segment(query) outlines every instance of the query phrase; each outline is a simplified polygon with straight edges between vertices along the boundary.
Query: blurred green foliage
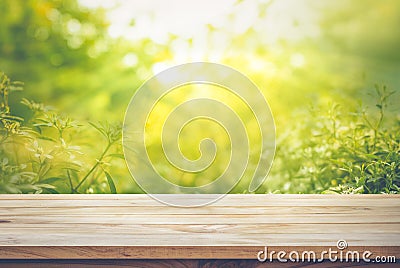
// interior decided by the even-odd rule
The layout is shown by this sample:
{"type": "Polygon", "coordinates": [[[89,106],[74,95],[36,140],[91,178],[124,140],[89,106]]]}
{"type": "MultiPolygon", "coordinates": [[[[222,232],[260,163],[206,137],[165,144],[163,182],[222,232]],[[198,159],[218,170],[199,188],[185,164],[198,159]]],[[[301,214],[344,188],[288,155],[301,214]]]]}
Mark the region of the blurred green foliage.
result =
{"type": "Polygon", "coordinates": [[[344,113],[341,105],[333,104],[327,110],[320,107],[310,107],[310,111],[304,118],[293,125],[290,135],[309,137],[300,142],[288,135],[281,138],[278,147],[275,168],[270,175],[282,178],[274,180],[279,184],[272,188],[278,189],[282,192],[297,193],[399,193],[400,177],[400,123],[399,119],[384,126],[388,100],[394,92],[390,92],[384,87],[376,86],[376,93],[371,97],[377,101],[375,112],[368,112],[360,106],[351,113],[344,113]]]}
{"type": "MultiPolygon", "coordinates": [[[[232,33],[230,24],[208,25],[205,43],[218,46],[219,36],[228,36],[228,44],[219,61],[239,70],[250,77],[263,91],[275,117],[277,132],[277,154],[269,178],[257,192],[308,193],[338,192],[343,193],[397,193],[399,185],[399,154],[400,52],[400,36],[396,30],[400,24],[400,2],[393,0],[373,1],[345,0],[326,2],[309,0],[303,2],[319,16],[316,24],[319,34],[298,39],[280,38],[273,42],[265,41],[270,33],[262,27],[263,19],[273,15],[273,5],[282,1],[258,3],[258,14],[253,26],[239,33],[232,33]]],[[[108,9],[84,7],[74,0],[21,0],[9,1],[0,1],[0,67],[12,80],[5,76],[1,77],[1,99],[0,192],[91,193],[136,193],[141,191],[131,178],[121,155],[119,128],[127,105],[136,88],[155,72],[155,66],[173,61],[176,55],[185,52],[172,49],[177,44],[193,45],[193,39],[170,34],[166,42],[157,42],[148,37],[133,41],[122,37],[110,37],[108,31],[111,22],[106,17],[108,9]],[[22,93],[20,84],[11,81],[22,81],[26,84],[22,93]],[[114,123],[90,124],[98,121],[114,123]]],[[[246,192],[248,177],[232,191],[238,193],[246,192]]],[[[293,20],[294,33],[302,31],[302,22],[293,20]]],[[[239,8],[228,17],[242,16],[239,8]]],[[[184,181],[189,186],[195,181],[184,181]]]]}
{"type": "Polygon", "coordinates": [[[107,186],[99,177],[105,175],[110,192],[117,193],[113,178],[108,171],[112,158],[121,157],[121,124],[113,125],[106,123],[95,124],[91,123],[92,129],[54,111],[49,107],[23,98],[21,103],[29,108],[32,114],[29,120],[12,114],[12,110],[8,102],[8,96],[21,89],[21,83],[13,82],[5,75],[0,74],[0,90],[1,100],[0,121],[2,126],[0,134],[1,140],[0,154],[1,158],[0,175],[0,191],[7,193],[75,193],[108,192],[107,186]],[[103,137],[103,146],[96,147],[102,147],[98,157],[94,156],[93,144],[80,137],[89,136],[96,139],[96,133],[90,130],[97,130],[103,137]]]}

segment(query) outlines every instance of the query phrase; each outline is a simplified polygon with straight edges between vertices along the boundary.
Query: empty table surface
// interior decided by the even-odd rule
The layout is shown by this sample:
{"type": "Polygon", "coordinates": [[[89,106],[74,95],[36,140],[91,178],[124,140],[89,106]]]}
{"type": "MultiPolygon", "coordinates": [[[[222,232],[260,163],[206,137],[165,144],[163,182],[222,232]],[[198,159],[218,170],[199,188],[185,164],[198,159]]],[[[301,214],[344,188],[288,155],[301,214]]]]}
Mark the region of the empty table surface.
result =
{"type": "MultiPolygon", "coordinates": [[[[158,202],[146,195],[137,194],[133,195],[0,195],[0,258],[24,259],[45,258],[103,258],[132,258],[141,259],[158,258],[183,259],[187,258],[200,259],[214,258],[229,259],[256,259],[258,252],[266,247],[272,251],[312,250],[319,253],[330,248],[337,250],[337,241],[348,245],[345,250],[371,251],[375,255],[391,255],[400,256],[400,196],[388,195],[228,195],[216,202],[206,206],[186,208],[168,206],[158,202]]],[[[202,198],[202,195],[173,195],[176,199],[202,198]]]]}

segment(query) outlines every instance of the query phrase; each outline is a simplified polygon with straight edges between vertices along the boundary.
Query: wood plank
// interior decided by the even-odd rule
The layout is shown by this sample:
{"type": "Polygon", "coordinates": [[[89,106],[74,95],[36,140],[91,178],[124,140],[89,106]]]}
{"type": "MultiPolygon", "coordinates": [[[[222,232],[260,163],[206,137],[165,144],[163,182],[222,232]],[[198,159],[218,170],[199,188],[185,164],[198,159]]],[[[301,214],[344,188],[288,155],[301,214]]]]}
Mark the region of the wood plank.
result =
{"type": "Polygon", "coordinates": [[[144,224],[65,224],[61,223],[56,225],[47,223],[29,224],[15,224],[11,222],[6,224],[0,224],[4,234],[11,231],[20,233],[27,232],[35,232],[43,230],[51,232],[55,232],[59,231],[72,233],[89,232],[113,233],[132,234],[141,234],[153,232],[158,233],[167,232],[170,234],[184,235],[188,233],[227,233],[258,234],[263,233],[286,234],[310,233],[316,230],[322,230],[326,229],[325,233],[329,233],[333,230],[338,233],[345,233],[364,234],[365,230],[374,230],[375,234],[385,233],[400,234],[400,224],[351,224],[307,224],[303,223],[293,224],[244,224],[240,225],[232,223],[228,224],[144,224]]]}
{"type": "Polygon", "coordinates": [[[143,216],[133,215],[115,215],[111,214],[103,215],[87,215],[83,214],[79,215],[72,215],[66,214],[57,216],[45,215],[45,208],[44,215],[40,216],[35,215],[33,216],[26,215],[20,216],[1,216],[0,220],[0,224],[12,223],[31,224],[39,224],[44,222],[52,224],[60,224],[64,223],[79,224],[139,224],[143,223],[174,224],[227,224],[231,223],[240,224],[256,224],[271,223],[280,224],[299,223],[322,224],[368,223],[379,223],[383,224],[390,223],[400,223],[400,216],[387,214],[385,215],[350,215],[314,214],[310,213],[302,215],[270,215],[236,215],[232,214],[220,215],[181,215],[177,214],[171,215],[147,215],[143,216]]]}
{"type": "MultiPolygon", "coordinates": [[[[371,250],[375,255],[390,254],[400,257],[400,197],[395,195],[228,195],[211,205],[193,208],[182,208],[166,206],[145,195],[0,195],[0,258],[181,258],[224,258],[255,259],[258,251],[265,246],[290,251],[294,249],[323,251],[330,247],[336,249],[336,240],[345,239],[352,250],[371,250]]],[[[173,195],[175,199],[192,198],[187,195],[173,195]]],[[[195,198],[207,198],[210,196],[195,195],[195,198]]]]}
{"type": "MultiPolygon", "coordinates": [[[[306,206],[324,206],[367,207],[400,206],[399,198],[393,197],[393,195],[344,195],[314,195],[303,195],[299,194],[287,195],[278,195],[274,194],[264,195],[255,194],[251,195],[245,195],[234,194],[230,195],[226,195],[221,199],[213,203],[211,207],[230,206],[240,207],[245,206],[257,207],[306,206]]],[[[11,194],[0,195],[0,207],[52,207],[73,207],[77,204],[71,200],[79,200],[79,205],[92,207],[107,206],[131,207],[136,205],[141,206],[155,206],[160,207],[162,204],[145,194],[136,194],[132,195],[126,194],[117,195],[105,194],[81,195],[62,194],[56,195],[47,194],[37,195],[33,199],[31,195],[27,195],[21,194],[17,195],[11,194]],[[23,200],[29,200],[29,202],[23,202],[23,200]],[[46,200],[52,202],[42,202],[46,200]]],[[[205,195],[197,194],[191,195],[178,194],[174,195],[168,195],[178,202],[192,198],[203,200],[209,200],[213,196],[220,196],[218,195],[205,195]]],[[[183,208],[189,210],[194,208],[187,208],[183,208]]]]}
{"type": "Polygon", "coordinates": [[[367,262],[354,263],[338,262],[334,263],[326,261],[318,263],[309,262],[301,263],[281,263],[277,262],[265,263],[261,263],[255,260],[234,260],[230,259],[226,260],[214,259],[204,259],[200,260],[186,259],[173,260],[169,259],[147,260],[133,259],[91,260],[44,260],[41,259],[37,260],[31,261],[23,260],[6,260],[0,261],[0,267],[11,268],[23,268],[27,267],[50,268],[69,267],[67,268],[106,267],[124,268],[128,267],[149,268],[172,268],[197,268],[201,267],[208,268],[218,268],[222,267],[229,268],[238,268],[242,267],[251,268],[259,268],[263,267],[274,268],[304,268],[308,267],[331,268],[354,267],[365,266],[376,267],[394,267],[393,264],[390,266],[384,263],[380,264],[376,263],[365,263],[367,262]]]}
{"type": "MultiPolygon", "coordinates": [[[[390,215],[400,215],[400,206],[363,207],[359,206],[355,207],[347,206],[336,207],[330,206],[294,206],[264,207],[240,206],[232,207],[234,206],[205,207],[200,210],[184,209],[177,211],[175,207],[157,206],[112,206],[112,210],[110,206],[80,206],[78,203],[77,206],[46,206],[46,215],[63,215],[67,210],[69,215],[79,215],[83,214],[88,215],[151,215],[221,215],[229,214],[240,215],[275,215],[278,213],[282,215],[309,214],[330,214],[353,215],[359,213],[366,215],[386,215],[390,212],[390,215]]],[[[6,209],[0,210],[0,216],[5,215],[15,216],[28,215],[42,215],[43,211],[43,207],[29,207],[25,206],[17,207],[13,206],[6,209]]]]}
{"type": "MultiPolygon", "coordinates": [[[[221,259],[222,255],[226,259],[248,259],[257,260],[257,254],[260,250],[264,250],[264,247],[256,246],[172,246],[168,247],[164,246],[88,246],[84,247],[80,246],[32,246],[10,247],[0,246],[0,251],[4,255],[3,259],[99,259],[221,259]]],[[[376,256],[395,256],[399,250],[395,247],[368,246],[368,247],[359,246],[357,247],[351,247],[352,252],[356,250],[362,253],[367,250],[373,252],[372,259],[376,256]]],[[[328,250],[330,246],[291,246],[290,250],[296,251],[301,253],[305,251],[312,251],[319,255],[324,251],[328,250]]],[[[268,248],[268,252],[288,251],[288,246],[272,246],[268,248]]],[[[332,245],[330,249],[334,250],[338,248],[332,245]]],[[[345,254],[346,250],[342,252],[345,254]]]]}
{"type": "Polygon", "coordinates": [[[359,234],[328,233],[318,233],[306,234],[302,233],[292,234],[222,234],[218,233],[202,234],[175,235],[171,234],[151,234],[131,235],[128,233],[92,233],[88,234],[84,231],[77,233],[66,232],[62,233],[49,231],[35,232],[28,231],[22,233],[18,229],[18,233],[14,232],[6,232],[2,233],[2,238],[1,245],[6,246],[20,245],[35,246],[45,245],[64,246],[86,246],[90,245],[97,246],[103,245],[116,246],[120,245],[135,246],[147,246],[151,245],[170,246],[191,246],[195,245],[208,246],[218,245],[221,246],[243,246],[252,245],[261,246],[265,245],[278,246],[293,246],[298,245],[302,246],[315,245],[330,246],[335,244],[339,239],[344,239],[354,246],[399,246],[398,234],[394,234],[388,233],[384,234],[374,233],[369,233],[363,237],[359,234]],[[29,236],[29,243],[25,238],[29,236]]]}

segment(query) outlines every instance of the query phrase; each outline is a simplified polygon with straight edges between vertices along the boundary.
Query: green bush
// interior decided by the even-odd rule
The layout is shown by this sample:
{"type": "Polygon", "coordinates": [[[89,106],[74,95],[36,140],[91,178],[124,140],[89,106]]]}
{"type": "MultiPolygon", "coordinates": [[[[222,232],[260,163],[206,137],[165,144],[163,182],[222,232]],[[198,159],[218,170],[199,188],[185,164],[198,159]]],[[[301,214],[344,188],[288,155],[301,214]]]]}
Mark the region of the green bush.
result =
{"type": "MultiPolygon", "coordinates": [[[[400,118],[391,121],[387,120],[388,101],[393,93],[382,87],[377,86],[375,91],[377,100],[375,112],[361,107],[355,112],[346,112],[336,103],[327,110],[312,107],[309,113],[297,116],[298,120],[290,125],[285,133],[278,136],[277,153],[270,177],[266,184],[268,192],[295,193],[340,193],[345,194],[364,193],[399,193],[400,181],[400,118]]],[[[31,117],[25,118],[13,115],[8,101],[11,93],[21,91],[23,84],[19,82],[13,82],[3,73],[0,78],[0,193],[116,193],[117,189],[110,171],[117,170],[118,166],[112,169],[113,159],[123,159],[121,140],[121,124],[95,123],[82,124],[58,112],[51,107],[22,98],[21,103],[31,110],[31,117]],[[97,135],[103,136],[102,143],[97,135]]],[[[265,192],[266,188],[261,188],[258,192],[265,192]]],[[[243,192],[243,189],[235,189],[235,192],[243,192]]]]}
{"type": "Polygon", "coordinates": [[[20,102],[31,110],[31,118],[23,118],[13,115],[8,101],[10,96],[13,92],[22,90],[22,82],[12,82],[6,75],[0,74],[0,121],[1,125],[0,132],[0,193],[104,193],[108,192],[116,193],[116,188],[108,168],[111,158],[123,158],[121,151],[121,124],[98,123],[98,124],[83,125],[72,119],[57,112],[51,107],[25,99],[20,102]],[[97,138],[93,132],[97,130],[103,137],[103,141],[97,138]],[[97,156],[93,155],[100,148],[102,148],[97,156]],[[83,147],[89,148],[84,152],[83,147]]]}
{"type": "Polygon", "coordinates": [[[347,194],[360,193],[399,193],[400,179],[400,118],[390,121],[386,120],[389,97],[395,92],[390,92],[384,87],[376,87],[376,110],[368,112],[364,107],[355,112],[343,112],[339,104],[334,104],[327,112],[322,109],[311,108],[310,115],[304,115],[303,119],[294,124],[284,137],[278,140],[275,168],[271,175],[280,181],[278,187],[280,192],[289,193],[343,193],[347,194]]]}

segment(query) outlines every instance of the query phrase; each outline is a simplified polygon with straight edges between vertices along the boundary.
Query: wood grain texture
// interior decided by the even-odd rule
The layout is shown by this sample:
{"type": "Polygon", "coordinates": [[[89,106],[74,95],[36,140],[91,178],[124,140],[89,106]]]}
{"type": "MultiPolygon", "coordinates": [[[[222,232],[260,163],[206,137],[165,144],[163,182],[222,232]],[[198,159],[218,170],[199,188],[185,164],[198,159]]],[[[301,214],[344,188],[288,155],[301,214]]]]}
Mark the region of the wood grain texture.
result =
{"type": "Polygon", "coordinates": [[[255,260],[222,260],[218,259],[198,260],[173,260],[169,259],[155,260],[112,260],[33,260],[12,260],[0,261],[0,268],[23,268],[27,267],[48,268],[59,268],[61,267],[76,268],[112,267],[117,268],[133,267],[144,268],[261,268],[265,267],[270,268],[312,268],[316,267],[321,268],[331,268],[354,267],[366,266],[373,267],[398,267],[398,264],[383,264],[359,262],[359,263],[343,263],[338,262],[334,263],[326,261],[318,263],[309,262],[297,263],[281,263],[277,262],[265,263],[261,263],[255,260]]]}
{"type": "MultiPolygon", "coordinates": [[[[269,250],[301,251],[314,250],[317,254],[330,248],[337,251],[336,242],[340,239],[346,240],[349,246],[348,250],[371,251],[375,255],[400,257],[400,197],[395,195],[228,195],[219,201],[207,206],[192,208],[181,208],[166,206],[145,195],[0,195],[0,259],[96,259],[256,259],[257,253],[267,245],[269,250]]],[[[176,199],[195,198],[204,198],[204,195],[173,195],[176,199]]]]}

